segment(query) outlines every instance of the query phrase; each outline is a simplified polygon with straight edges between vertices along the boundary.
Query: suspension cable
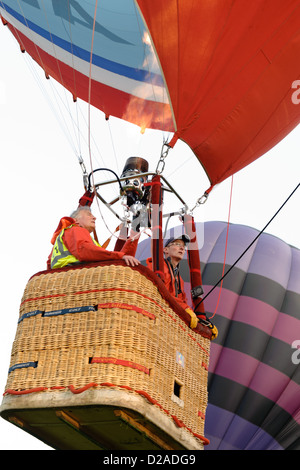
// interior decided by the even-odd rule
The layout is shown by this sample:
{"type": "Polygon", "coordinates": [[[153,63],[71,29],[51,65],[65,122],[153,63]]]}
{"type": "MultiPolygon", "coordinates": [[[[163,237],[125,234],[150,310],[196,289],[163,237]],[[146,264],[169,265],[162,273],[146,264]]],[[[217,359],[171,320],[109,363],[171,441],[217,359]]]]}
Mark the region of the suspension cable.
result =
{"type": "Polygon", "coordinates": [[[92,34],[92,38],[90,54],[89,75],[88,80],[89,78],[88,87],[88,145],[89,149],[90,165],[92,171],[93,169],[91,151],[91,135],[90,137],[91,129],[91,115],[90,117],[91,109],[91,96],[92,74],[92,66],[93,50],[94,38],[96,19],[96,15],[97,11],[98,1],[96,0],[95,4],[95,8],[93,22],[92,34]]]}
{"type": "Polygon", "coordinates": [[[293,195],[296,191],[300,185],[300,183],[298,183],[298,184],[291,193],[288,197],[276,212],[269,221],[264,227],[258,234],[250,244],[239,257],[234,263],[227,271],[217,282],[210,290],[201,300],[197,306],[198,307],[211,293],[218,285],[229,273],[245,254],[256,241],[278,214],[293,195]]]}
{"type": "MultiPolygon", "coordinates": [[[[226,237],[225,247],[223,264],[222,275],[223,277],[224,275],[225,267],[226,263],[226,259],[228,243],[228,238],[230,221],[231,205],[232,201],[233,183],[233,176],[232,174],[231,180],[230,199],[229,203],[228,216],[227,224],[226,237]]],[[[217,301],[217,302],[214,313],[213,314],[210,318],[210,319],[214,317],[216,313],[218,308],[222,290],[223,283],[223,279],[222,278],[217,301]]]]}

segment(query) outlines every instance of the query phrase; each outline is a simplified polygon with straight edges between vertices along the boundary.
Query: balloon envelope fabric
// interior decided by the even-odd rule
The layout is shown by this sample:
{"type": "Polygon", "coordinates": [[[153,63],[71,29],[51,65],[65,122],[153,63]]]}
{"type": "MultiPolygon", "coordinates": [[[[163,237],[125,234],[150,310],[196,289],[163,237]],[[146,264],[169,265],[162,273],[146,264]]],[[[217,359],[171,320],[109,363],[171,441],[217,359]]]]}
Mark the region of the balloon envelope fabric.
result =
{"type": "Polygon", "coordinates": [[[81,0],[80,2],[29,0],[0,0],[0,14],[20,45],[42,68],[46,74],[59,82],[77,98],[81,98],[105,113],[139,125],[142,129],[151,128],[175,132],[170,144],[172,148],[179,138],[191,148],[207,174],[212,186],[224,180],[264,154],[285,137],[300,121],[298,101],[300,68],[298,58],[300,53],[300,0],[258,0],[250,2],[225,0],[198,0],[193,2],[184,0],[107,0],[81,0]]]}
{"type": "MultiPolygon", "coordinates": [[[[204,300],[206,314],[218,328],[218,337],[212,342],[209,368],[208,399],[205,436],[211,441],[206,450],[244,449],[253,450],[300,449],[300,353],[298,349],[300,344],[300,250],[269,234],[263,233],[224,278],[221,291],[219,284],[204,300]]],[[[198,239],[204,238],[200,253],[203,287],[205,296],[222,278],[227,229],[227,223],[213,221],[196,224],[198,239]]],[[[258,235],[258,231],[248,226],[229,224],[225,274],[258,235]]],[[[185,257],[180,270],[188,297],[190,292],[188,263],[185,257]]],[[[150,243],[146,241],[140,244],[137,255],[142,261],[150,255],[150,243]]]]}

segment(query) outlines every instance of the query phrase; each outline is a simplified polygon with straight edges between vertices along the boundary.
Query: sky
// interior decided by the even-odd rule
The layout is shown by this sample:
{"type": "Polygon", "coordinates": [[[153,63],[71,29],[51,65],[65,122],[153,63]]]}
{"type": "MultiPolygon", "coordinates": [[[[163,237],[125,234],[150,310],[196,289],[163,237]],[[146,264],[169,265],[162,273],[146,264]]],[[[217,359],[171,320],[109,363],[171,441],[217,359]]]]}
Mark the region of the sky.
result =
{"type": "MultiPolygon", "coordinates": [[[[140,156],[148,160],[150,170],[154,171],[159,158],[164,136],[158,131],[147,131],[142,135],[137,127],[113,118],[106,122],[102,113],[79,103],[74,104],[70,94],[58,91],[53,79],[47,80],[27,55],[21,53],[18,45],[6,28],[0,24],[0,149],[1,157],[0,186],[2,207],[1,216],[2,221],[1,238],[2,257],[0,335],[1,360],[0,365],[0,389],[4,392],[12,345],[16,332],[20,300],[27,281],[34,274],[46,268],[46,261],[51,248],[50,240],[60,218],[71,213],[84,191],[82,172],[77,157],[81,153],[88,171],[92,168],[108,167],[120,174],[128,157],[140,156]],[[81,135],[77,131],[77,117],[80,121],[81,135]],[[86,127],[89,121],[91,131],[86,127]]],[[[233,177],[233,186],[230,222],[243,224],[261,230],[267,223],[298,184],[300,179],[300,126],[273,149],[233,177]]],[[[164,176],[183,198],[191,209],[210,184],[205,173],[188,147],[179,141],[167,156],[164,176]]],[[[299,220],[300,188],[265,231],[300,249],[300,225],[299,220]]],[[[219,220],[227,221],[229,209],[231,177],[213,189],[205,204],[195,208],[194,215],[196,221],[219,220]]],[[[0,450],[33,450],[50,449],[45,444],[0,418],[0,450]]],[[[118,220],[109,213],[106,208],[96,206],[94,211],[97,218],[97,231],[100,243],[105,241],[118,225],[118,220]]],[[[166,201],[167,210],[179,210],[182,205],[177,200],[166,201]]],[[[177,218],[172,224],[179,225],[177,218]]]]}

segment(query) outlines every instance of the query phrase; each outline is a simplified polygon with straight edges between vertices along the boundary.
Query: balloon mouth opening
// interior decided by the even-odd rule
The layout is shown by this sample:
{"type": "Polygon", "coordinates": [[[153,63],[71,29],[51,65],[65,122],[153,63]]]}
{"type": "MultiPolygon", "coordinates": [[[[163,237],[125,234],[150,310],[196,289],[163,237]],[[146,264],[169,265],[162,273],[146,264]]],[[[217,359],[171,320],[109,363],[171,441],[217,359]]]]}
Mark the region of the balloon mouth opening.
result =
{"type": "Polygon", "coordinates": [[[138,201],[142,201],[145,195],[146,191],[144,184],[148,180],[147,175],[139,176],[148,172],[148,161],[140,157],[131,157],[127,159],[120,178],[125,178],[123,186],[123,190],[127,197],[127,202],[128,206],[131,206],[138,201]]]}
{"type": "Polygon", "coordinates": [[[124,168],[122,172],[121,177],[125,177],[126,176],[130,173],[130,174],[139,173],[144,173],[148,172],[148,168],[149,166],[147,160],[144,159],[140,157],[129,157],[126,161],[124,168]]]}

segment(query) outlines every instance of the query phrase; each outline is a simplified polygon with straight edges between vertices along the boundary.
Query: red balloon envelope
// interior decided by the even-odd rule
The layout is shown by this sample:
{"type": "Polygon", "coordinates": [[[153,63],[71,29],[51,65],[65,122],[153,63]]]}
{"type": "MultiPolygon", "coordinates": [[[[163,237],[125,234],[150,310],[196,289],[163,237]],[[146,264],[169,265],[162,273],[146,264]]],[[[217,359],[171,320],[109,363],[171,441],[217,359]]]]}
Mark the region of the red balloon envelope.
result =
{"type": "Polygon", "coordinates": [[[184,0],[149,1],[137,0],[140,6],[149,29],[164,73],[170,96],[176,131],[175,136],[185,141],[192,149],[203,166],[212,184],[218,183],[250,163],[270,149],[292,130],[300,122],[300,109],[292,102],[292,83],[300,77],[300,17],[300,4],[298,0],[284,2],[280,0],[258,0],[250,2],[242,1],[220,0],[188,2],[184,0]]]}
{"type": "Polygon", "coordinates": [[[45,72],[59,81],[76,96],[81,97],[105,112],[145,127],[175,131],[171,146],[180,138],[191,148],[203,166],[213,186],[258,158],[286,136],[300,121],[300,106],[293,98],[294,84],[300,77],[300,0],[257,0],[252,2],[241,0],[199,0],[192,2],[185,0],[113,0],[70,2],[30,2],[23,0],[7,0],[0,3],[1,15],[21,45],[43,68],[45,72]],[[158,60],[152,54],[151,40],[158,60]]]}

